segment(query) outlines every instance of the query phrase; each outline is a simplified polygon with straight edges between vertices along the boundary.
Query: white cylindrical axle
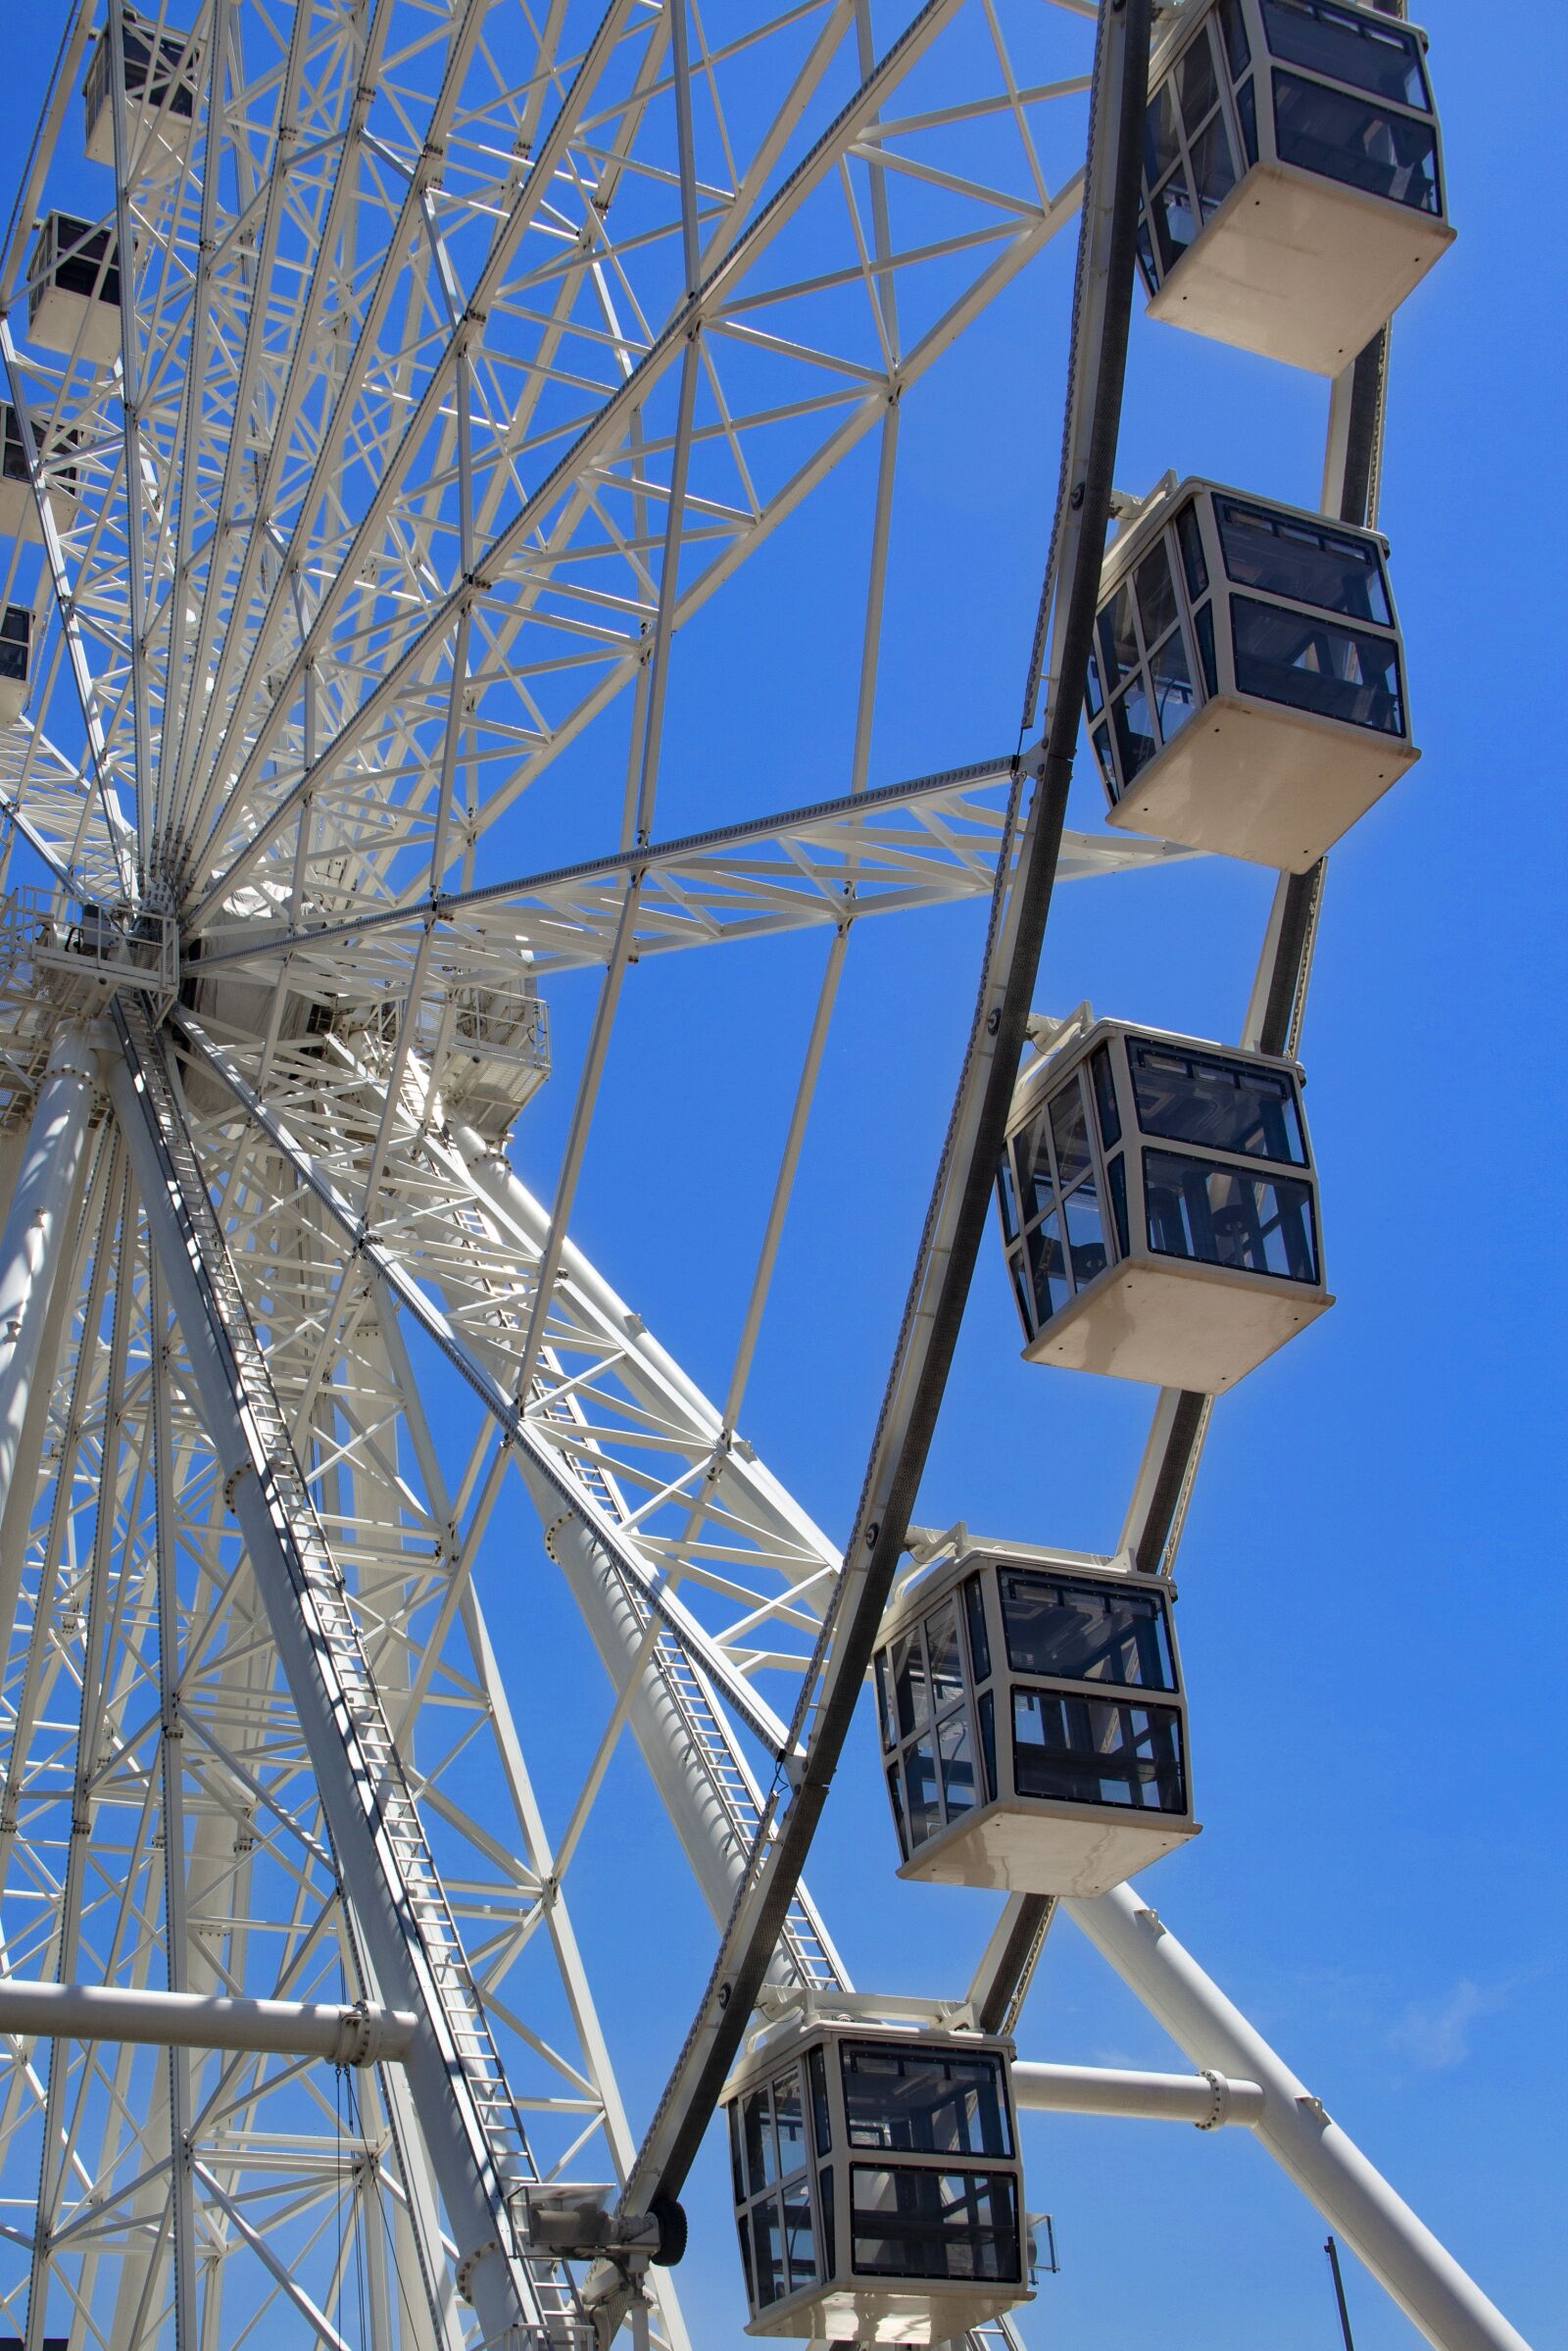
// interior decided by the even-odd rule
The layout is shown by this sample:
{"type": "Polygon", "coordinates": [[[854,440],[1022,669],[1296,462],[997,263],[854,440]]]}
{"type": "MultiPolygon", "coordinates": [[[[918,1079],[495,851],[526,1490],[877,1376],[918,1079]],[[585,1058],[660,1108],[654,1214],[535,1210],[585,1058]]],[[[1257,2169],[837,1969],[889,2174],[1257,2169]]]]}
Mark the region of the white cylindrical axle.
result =
{"type": "Polygon", "coordinates": [[[1257,2126],[1264,2106],[1264,2092],[1256,2082],[1236,2080],[1212,2073],[1182,2075],[1016,2061],[1009,2070],[1018,2109],[1186,2122],[1203,2130],[1227,2124],[1257,2126]]]}
{"type": "Polygon", "coordinates": [[[411,2013],[361,2004],[332,2005],[24,1981],[0,1981],[0,2035],[141,2043],[319,2058],[336,2066],[366,2066],[400,2059],[408,2050],[416,2020],[411,2013]]]}
{"type": "Polygon", "coordinates": [[[80,1030],[70,1026],[58,1035],[36,1102],[11,1205],[0,1240],[0,1500],[11,1492],[60,1252],[62,1229],[70,1219],[81,1164],[94,1090],[95,1059],[80,1030]]]}
{"type": "Polygon", "coordinates": [[[1261,2090],[1261,2108],[1253,2127],[1278,2162],[1439,2351],[1529,2351],[1520,2335],[1280,2058],[1136,1893],[1125,1886],[1094,1898],[1069,1900],[1065,1905],[1075,1922],[1197,2065],[1254,2082],[1261,2090]]]}

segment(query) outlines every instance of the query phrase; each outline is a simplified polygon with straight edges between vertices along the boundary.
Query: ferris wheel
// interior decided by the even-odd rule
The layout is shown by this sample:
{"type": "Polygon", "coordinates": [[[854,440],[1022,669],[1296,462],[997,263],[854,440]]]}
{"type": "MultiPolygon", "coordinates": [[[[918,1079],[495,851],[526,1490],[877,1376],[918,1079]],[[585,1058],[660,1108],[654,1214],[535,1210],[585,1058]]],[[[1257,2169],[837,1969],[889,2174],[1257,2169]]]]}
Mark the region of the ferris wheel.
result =
{"type": "MultiPolygon", "coordinates": [[[[0,804],[8,896],[0,982],[0,1623],[9,1628],[0,1714],[0,2327],[31,2350],[318,2343],[348,2351],[691,2342],[678,2296],[686,2175],[722,2106],[751,2328],[800,2339],[1017,2345],[1032,2261],[1020,2107],[1250,2126],[1437,2344],[1517,2351],[1519,2338],[1127,1882],[1196,1832],[1170,1574],[1214,1398],[1332,1304],[1296,1056],[1328,849],[1415,759],[1378,495],[1388,319],[1451,238],[1423,38],[1395,12],[1334,0],[945,0],[695,7],[687,0],[160,0],[156,10],[60,0],[61,47],[0,264],[0,804]],[[860,1500],[841,1548],[744,1432],[845,970],[865,933],[969,905],[984,950],[951,984],[976,1005],[860,1500]],[[878,782],[873,734],[906,403],[1059,237],[1075,249],[1057,505],[1016,740],[909,781],[878,782]],[[722,993],[739,957],[800,933],[822,949],[766,1058],[782,1133],[726,1384],[709,1395],[628,1298],[649,1233],[596,1265],[575,1225],[624,1073],[625,1007],[675,958],[722,993]],[[920,1474],[981,1244],[1036,1361],[1158,1392],[1127,1521],[1094,1557],[916,1524],[920,1474]],[[1280,875],[1244,1036],[1211,1041],[1031,1003],[1052,893],[1200,856],[1243,857],[1280,875]],[[731,764],[697,830],[666,820],[669,771],[703,761],[704,697],[681,695],[682,634],[788,533],[843,603],[837,782],[782,805],[731,764]],[[1153,316],[1332,380],[1322,511],[1280,507],[1262,483],[1112,481],[1128,320],[1153,316]],[[1001,1889],[968,1984],[858,1990],[805,1871],[856,1708],[874,1710],[904,1877],[1001,1889]],[[663,2093],[638,2111],[574,1914],[631,1752],[719,1935],[658,2056],[663,2093]],[[1194,2061],[1163,2077],[1019,2062],[1011,2036],[1048,1931],[1076,1923],[1194,2061]],[[1109,831],[1063,825],[1080,725],[1106,786],[1109,831]],[[836,485],[858,465],[869,492],[851,539],[836,485]]],[[[634,1980],[661,1926],[646,1889],[612,1965],[634,1980]]],[[[1022,429],[1058,429],[1032,368],[1022,429]]]]}

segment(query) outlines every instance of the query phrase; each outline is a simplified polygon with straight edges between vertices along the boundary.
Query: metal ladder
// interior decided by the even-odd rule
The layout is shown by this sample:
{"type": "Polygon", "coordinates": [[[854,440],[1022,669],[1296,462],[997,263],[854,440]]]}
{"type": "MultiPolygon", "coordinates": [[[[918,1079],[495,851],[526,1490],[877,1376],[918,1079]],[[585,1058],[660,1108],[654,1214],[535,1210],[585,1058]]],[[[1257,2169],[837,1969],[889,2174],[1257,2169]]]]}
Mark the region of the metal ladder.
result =
{"type": "MultiPolygon", "coordinates": [[[[656,1638],[650,1662],[663,1679],[693,1751],[710,1782],[741,1855],[751,1852],[762,1818],[758,1794],[705,1679],[676,1634],[662,1626],[656,1638]]],[[[801,1888],[792,1901],[779,1936],[796,1981],[808,1987],[849,1989],[808,1893],[801,1888]]],[[[629,1515],[618,1488],[605,1466],[575,1447],[563,1466],[614,1524],[623,1524],[629,1515]]],[[[543,1416],[563,1426],[583,1427],[586,1418],[575,1396],[556,1396],[546,1381],[565,1377],[554,1351],[541,1349],[540,1372],[532,1393],[543,1416]]],[[[471,1200],[457,1206],[454,1222],[487,1249],[493,1242],[481,1208],[471,1200]]],[[[652,1614],[641,1592],[623,1576],[616,1579],[642,1633],[652,1614]]]]}
{"type": "MultiPolygon", "coordinates": [[[[652,1659],[662,1676],[692,1748],[710,1783],[740,1853],[750,1853],[762,1819],[757,1793],[706,1682],[681,1641],[667,1628],[662,1627],[655,1640],[652,1659]]],[[[829,1950],[808,1895],[798,1889],[778,1937],[797,1983],[808,1987],[848,1989],[829,1950]]],[[[567,1467],[607,1516],[619,1525],[628,1516],[617,1486],[600,1465],[574,1450],[567,1467]]],[[[540,1382],[534,1390],[545,1416],[562,1424],[583,1422],[576,1396],[554,1397],[540,1382]]],[[[642,1632],[646,1631],[652,1613],[640,1590],[620,1576],[619,1587],[642,1632]]],[[[548,1350],[544,1352],[545,1368],[559,1370],[548,1350]]]]}
{"type": "MultiPolygon", "coordinates": [[[[170,1077],[165,1050],[141,1001],[121,998],[120,1008],[149,1125],[208,1301],[214,1336],[231,1359],[236,1396],[305,1620],[314,1630],[333,1717],[345,1745],[345,1780],[358,1793],[394,1910],[409,1924],[430,1992],[431,2022],[450,2050],[481,2136],[480,2165],[496,2180],[499,2205],[509,2180],[538,2178],[522,2124],[367,1659],[344,1581],[310,1498],[280,1404],[170,1077]]],[[[529,2259],[523,2264],[551,2341],[581,2340],[582,2311],[573,2281],[562,2265],[529,2259]]]]}

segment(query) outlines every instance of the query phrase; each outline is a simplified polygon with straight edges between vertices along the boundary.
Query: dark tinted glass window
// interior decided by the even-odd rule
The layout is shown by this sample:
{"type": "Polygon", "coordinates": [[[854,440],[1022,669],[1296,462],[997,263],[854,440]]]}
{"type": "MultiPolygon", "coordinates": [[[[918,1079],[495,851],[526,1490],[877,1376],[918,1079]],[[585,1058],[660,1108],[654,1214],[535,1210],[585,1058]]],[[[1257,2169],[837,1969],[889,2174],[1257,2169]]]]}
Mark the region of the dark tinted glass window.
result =
{"type": "Polygon", "coordinates": [[[1105,1682],[1126,1688],[1176,1689],[1163,1596],[1129,1582],[1126,1588],[1055,1576],[1044,1571],[1002,1569],[1000,1580],[1009,1664],[1014,1670],[1063,1680],[1105,1682]]]}
{"type": "Polygon", "coordinates": [[[1021,2251],[1015,2184],[1011,2175],[855,2166],[852,2170],[854,2272],[867,2276],[1006,2282],[1021,2278],[1021,2251]]]}
{"type": "Polygon", "coordinates": [[[813,2119],[815,2152],[819,2155],[827,2154],[830,2144],[830,2120],[823,2053],[819,2046],[809,2051],[808,2070],[813,2119]]]}
{"type": "Polygon", "coordinates": [[[887,1651],[879,1652],[875,1660],[875,1673],[882,1739],[885,1747],[891,1748],[896,1742],[897,1729],[893,1705],[892,1687],[887,1651]]]}
{"type": "Polygon", "coordinates": [[[1277,149],[1282,161],[1434,216],[1441,212],[1435,124],[1428,119],[1393,114],[1371,102],[1279,71],[1273,76],[1277,149]]]}
{"type": "Polygon", "coordinates": [[[1157,729],[1162,742],[1168,743],[1194,713],[1196,702],[1190,666],[1180,631],[1176,630],[1151,658],[1150,672],[1157,729]]]}
{"type": "Polygon", "coordinates": [[[29,478],[24,445],[15,410],[9,403],[0,406],[0,443],[3,447],[3,471],[5,478],[26,482],[29,478]]]}
{"type": "Polygon", "coordinates": [[[1178,168],[1152,199],[1152,218],[1161,276],[1167,275],[1195,238],[1199,226],[1183,170],[1178,168]]]}
{"type": "Polygon", "coordinates": [[[1237,691],[1302,709],[1347,723],[1399,736],[1405,729],[1397,651],[1394,637],[1374,635],[1237,596],[1231,599],[1234,657],[1237,691]]]}
{"type": "Polygon", "coordinates": [[[775,2176],[772,2138],[767,2090],[763,2088],[750,2094],[744,2102],[743,2131],[748,2187],[754,2194],[771,2182],[775,2176]]]}
{"type": "Polygon", "coordinates": [[[1193,182],[1203,219],[1209,219],[1237,181],[1238,174],[1229,128],[1222,114],[1216,114],[1194,143],[1191,156],[1193,182]]]}
{"type": "Polygon", "coordinates": [[[1059,1187],[1067,1191],[1089,1171],[1090,1155],[1087,1122],[1079,1077],[1075,1072],[1070,1080],[1052,1097],[1049,1106],[1059,1187]]]}
{"type": "Polygon", "coordinates": [[[889,1768],[887,1775],[890,1797],[902,1855],[906,1860],[911,1852],[903,1795],[903,1778],[899,1767],[896,1763],[889,1768]]]}
{"type": "Polygon", "coordinates": [[[1212,602],[1205,602],[1194,616],[1205,692],[1211,698],[1217,693],[1212,602]]]}
{"type": "Polygon", "coordinates": [[[1182,116],[1189,139],[1203,122],[1217,99],[1218,85],[1210,45],[1209,28],[1205,25],[1197,35],[1182,58],[1177,69],[1182,116]]]}
{"type": "Polygon", "coordinates": [[[1188,1808],[1180,1717],[1176,1709],[1014,1689],[1013,1695],[1014,1780],[1019,1794],[1067,1802],[1182,1812],[1188,1808]]]}
{"type": "Polygon", "coordinates": [[[1177,159],[1179,151],[1172,88],[1168,81],[1150,96],[1145,124],[1145,168],[1148,184],[1152,187],[1157,184],[1177,159]]]}
{"type": "Polygon", "coordinates": [[[1222,36],[1231,73],[1234,78],[1244,73],[1250,60],[1250,46],[1238,0],[1221,0],[1220,21],[1222,36]]]}
{"type": "Polygon", "coordinates": [[[1249,166],[1255,165],[1258,159],[1258,148],[1256,122],[1256,102],[1253,76],[1249,76],[1241,85],[1236,94],[1237,111],[1242,132],[1244,152],[1249,166]]]}
{"type": "Polygon", "coordinates": [[[0,677],[23,682],[26,681],[31,633],[31,613],[25,607],[7,607],[0,618],[0,677]]]}
{"type": "Polygon", "coordinates": [[[761,2307],[781,2298],[786,2290],[781,2225],[777,2200],[771,2199],[753,2209],[752,2218],[757,2302],[761,2307]]]}
{"type": "Polygon", "coordinates": [[[1094,747],[1104,782],[1113,799],[1118,796],[1119,789],[1110,747],[1108,728],[1103,723],[1093,730],[1094,747]]]}
{"type": "Polygon", "coordinates": [[[978,1577],[972,1576],[966,1580],[963,1590],[972,1667],[976,1681],[982,1681],[990,1674],[990,1655],[982,1588],[978,1577]]]}
{"type": "Polygon", "coordinates": [[[1190,504],[1183,507],[1177,518],[1177,529],[1189,593],[1195,602],[1205,593],[1207,586],[1207,570],[1202,549],[1200,533],[1194,509],[1190,504]]]}
{"type": "Polygon", "coordinates": [[[1165,547],[1161,541],[1138,567],[1135,583],[1145,644],[1151,647],[1163,636],[1176,617],[1176,596],[1165,547]]]}
{"type": "Polygon", "coordinates": [[[1118,1152],[1107,1164],[1107,1178],[1117,1241],[1118,1254],[1124,1259],[1129,1252],[1129,1235],[1125,1168],[1122,1155],[1118,1152]]]}
{"type": "Polygon", "coordinates": [[[1155,1252],[1308,1283],[1318,1281],[1318,1256],[1311,1190],[1305,1182],[1282,1177],[1259,1178],[1239,1169],[1219,1167],[1184,1154],[1147,1151],[1144,1157],[1149,1245],[1155,1252]]]}
{"type": "Polygon", "coordinates": [[[1004,1152],[998,1174],[998,1200],[1004,1240],[1010,1242],[1015,1239],[1019,1228],[1016,1195],[1013,1179],[1010,1152],[1004,1152]]]}
{"type": "Polygon", "coordinates": [[[748,2189],[741,2131],[741,2102],[737,2100],[728,2110],[734,2195],[737,2203],[745,2201],[748,2189]]]}
{"type": "Polygon", "coordinates": [[[984,2052],[928,2051],[912,2046],[845,2043],[840,2052],[850,2144],[893,2152],[950,2155],[1011,2156],[1012,2148],[1000,2059],[984,2052]]]}
{"type": "Polygon", "coordinates": [[[1262,0],[1264,30],[1271,52],[1283,61],[1398,103],[1418,107],[1429,107],[1418,40],[1387,20],[1368,22],[1364,15],[1324,4],[1324,0],[1262,0]]]}
{"type": "Polygon", "coordinates": [[[1158,748],[1150,702],[1140,673],[1111,708],[1117,748],[1124,778],[1129,784],[1158,748]]]}
{"type": "Polygon", "coordinates": [[[929,1730],[923,1738],[905,1751],[905,1774],[908,1828],[911,1843],[918,1845],[935,1836],[944,1825],[939,1796],[935,1739],[929,1730]]]}
{"type": "Polygon", "coordinates": [[[1215,504],[1226,569],[1234,581],[1351,618],[1393,624],[1377,550],[1369,541],[1343,534],[1307,520],[1219,497],[1215,504]]]}
{"type": "Polygon", "coordinates": [[[1021,1209],[1026,1219],[1038,1215],[1054,1198],[1054,1183],[1049,1150],[1049,1119],[1043,1109],[1016,1142],[1017,1163],[1022,1189],[1021,1209]]]}
{"type": "Polygon", "coordinates": [[[1125,582],[1099,617],[1099,635],[1107,691],[1113,692],[1118,684],[1137,666],[1139,651],[1133,616],[1132,588],[1125,582]]]}
{"type": "Polygon", "coordinates": [[[1120,1140],[1120,1120],[1108,1052],[1102,1044],[1095,1050],[1091,1063],[1092,1078],[1102,1144],[1109,1150],[1120,1140]]]}
{"type": "Polygon", "coordinates": [[[923,1648],[919,1630],[916,1626],[898,1638],[892,1645],[892,1666],[900,1733],[906,1737],[930,1712],[923,1648]]]}
{"type": "Polygon", "coordinates": [[[1030,1236],[1027,1244],[1033,1289],[1036,1323],[1044,1323],[1065,1304],[1070,1294],[1065,1254],[1061,1240],[1058,1216],[1053,1215],[1044,1219],[1030,1236]]]}
{"type": "Polygon", "coordinates": [[[803,2168],[805,2160],[805,2134],[799,2068],[793,2065],[773,2082],[772,2088],[780,2176],[788,2178],[803,2168]]]}
{"type": "Polygon", "coordinates": [[[924,1621],[934,1708],[941,1710],[963,1691],[964,1680],[957,1622],[957,1602],[956,1595],[948,1598],[924,1621]]]}
{"type": "Polygon", "coordinates": [[[1075,1290],[1082,1290],[1105,1269],[1107,1258],[1103,1227],[1097,1189],[1091,1182],[1081,1186],[1065,1200],[1062,1213],[1066,1231],[1071,1274],[1075,1290]]]}
{"type": "Polygon", "coordinates": [[[1305,1165],[1306,1155],[1294,1083],[1286,1073],[1247,1062],[1130,1038],[1129,1053],[1139,1123],[1147,1134],[1204,1145],[1217,1150],[1305,1165]]]}
{"type": "Polygon", "coordinates": [[[995,1801],[998,1787],[997,1774],[995,1728],[995,1704],[994,1693],[988,1690],[980,1697],[979,1706],[982,1751],[984,1764],[987,1801],[995,1801]]]}

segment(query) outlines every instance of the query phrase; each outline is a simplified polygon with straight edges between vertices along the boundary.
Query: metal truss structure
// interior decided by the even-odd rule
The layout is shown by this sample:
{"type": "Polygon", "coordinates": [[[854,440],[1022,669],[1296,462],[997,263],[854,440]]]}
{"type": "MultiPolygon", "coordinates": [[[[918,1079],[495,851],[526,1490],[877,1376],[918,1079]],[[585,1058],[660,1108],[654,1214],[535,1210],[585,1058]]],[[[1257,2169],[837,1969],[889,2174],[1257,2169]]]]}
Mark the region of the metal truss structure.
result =
{"type": "MultiPolygon", "coordinates": [[[[872,727],[904,400],[1081,211],[1087,120],[1104,171],[1149,9],[1077,0],[774,0],[699,9],[687,0],[155,0],[142,18],[61,0],[62,50],[0,268],[0,340],[22,466],[5,602],[31,616],[26,714],[0,730],[7,905],[0,971],[0,2333],[90,2351],[590,2346],[618,2321],[676,2351],[689,2341],[669,2272],[666,2146],[708,2120],[676,2082],[641,2158],[573,1921],[573,1894],[628,1734],[719,1930],[766,1917],[760,1980],[849,1991],[830,1930],[795,1866],[758,1905],[819,1744],[824,1637],[857,1574],[740,1432],[751,1374],[846,958],[863,923],[971,899],[1009,939],[1036,819],[1016,756],[870,790],[872,727]],[[643,961],[812,928],[828,953],[730,1380],[710,1401],[575,1244],[571,1225],[623,991],[643,961]],[[658,818],[677,634],[865,443],[875,455],[856,710],[839,797],[772,813],[739,777],[722,829],[674,839],[658,818]],[[502,1680],[475,1564],[489,1529],[533,1522],[612,1692],[572,1786],[542,1788],[528,1695],[502,1680]],[[597,988],[548,1198],[525,1185],[529,1106],[551,1073],[550,986],[577,969],[597,988]],[[551,2190],[599,2183],[620,2202],[617,2269],[533,2225],[551,2190]],[[49,212],[91,289],[50,329],[31,224],[49,212]],[[95,163],[81,161],[74,109],[91,59],[95,163]]],[[[1383,2187],[1382,2238],[1354,2161],[1289,2157],[1437,2341],[1516,2340],[1383,2187]]],[[[1152,1913],[1106,1896],[1082,1923],[1253,2124],[1298,2099],[1271,2053],[1220,2031],[1191,1962],[1178,2000],[1136,1945],[1152,1913]]],[[[1162,1398],[1124,1545],[1168,1568],[1202,1434],[1201,1404],[1162,1398]]],[[[1100,210],[1086,214],[1068,374],[1068,465],[1105,425],[1090,397],[1105,325],[1100,210]]],[[[1259,982],[1255,1034],[1288,1033],[1308,966],[1316,883],[1283,888],[1259,982]]],[[[978,1970],[976,2009],[1016,2014],[1051,1910],[1014,1902],[978,1970]]],[[[1110,880],[1185,852],[1070,832],[1048,846],[1055,880],[1110,880]]],[[[1032,689],[1061,729],[1059,616],[1032,689]]],[[[1192,2086],[1124,2101],[1193,2114],[1192,2086]]],[[[1058,2081],[1036,2103],[1113,2095],[1058,2081]]]]}

